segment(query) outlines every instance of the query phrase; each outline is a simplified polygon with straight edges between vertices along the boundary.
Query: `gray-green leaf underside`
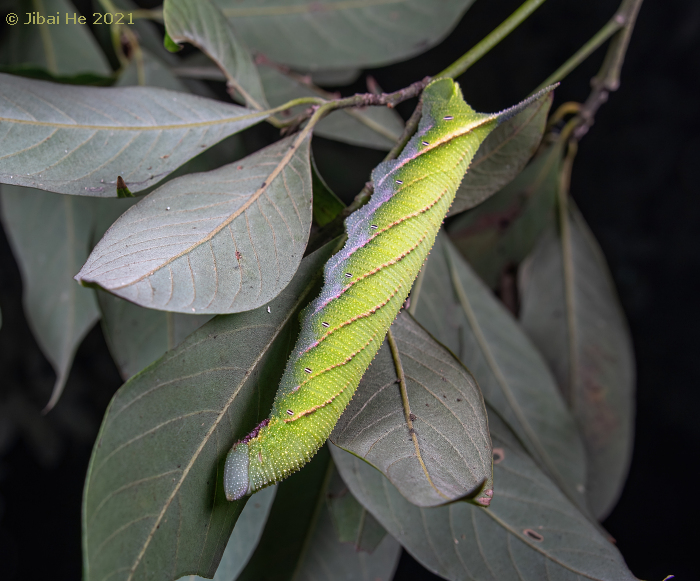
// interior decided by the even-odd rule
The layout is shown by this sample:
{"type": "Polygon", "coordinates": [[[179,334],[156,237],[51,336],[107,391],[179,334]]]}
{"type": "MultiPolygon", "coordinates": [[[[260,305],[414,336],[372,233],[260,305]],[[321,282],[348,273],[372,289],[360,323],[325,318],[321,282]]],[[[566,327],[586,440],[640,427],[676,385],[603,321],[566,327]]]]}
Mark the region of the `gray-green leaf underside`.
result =
{"type": "Polygon", "coordinates": [[[267,105],[258,72],[248,51],[238,41],[230,25],[222,15],[220,10],[209,0],[165,0],[164,5],[164,20],[166,29],[171,38],[177,42],[188,42],[198,47],[210,56],[225,74],[229,88],[238,92],[249,107],[256,109],[266,109],[267,105]]]}
{"type": "MultiPolygon", "coordinates": [[[[227,544],[218,567],[214,576],[214,581],[234,581],[243,569],[256,548],[264,529],[274,500],[277,487],[273,486],[261,490],[250,498],[237,520],[227,544]]],[[[189,575],[180,579],[184,581],[204,581],[204,578],[194,575],[189,575]]]]}
{"type": "Polygon", "coordinates": [[[177,312],[207,314],[239,312],[255,308],[273,299],[291,280],[301,260],[308,237],[312,215],[312,192],[309,153],[310,138],[291,136],[238,161],[213,171],[180,177],[157,189],[128,211],[114,224],[95,248],[76,278],[84,283],[97,285],[116,295],[146,307],[177,312]]]}
{"type": "Polygon", "coordinates": [[[454,244],[482,279],[492,288],[496,288],[506,270],[524,260],[548,225],[552,223],[562,150],[561,144],[556,144],[544,150],[512,181],[477,207],[457,217],[448,227],[448,232],[454,244]]]}
{"type": "Polygon", "coordinates": [[[116,197],[116,178],[121,174],[131,192],[138,192],[156,183],[191,158],[219,141],[264,119],[266,115],[240,106],[152,87],[103,88],[64,85],[0,74],[0,182],[77,195],[116,197]]]}
{"type": "Polygon", "coordinates": [[[278,492],[262,537],[255,552],[236,581],[387,581],[391,579],[400,554],[400,545],[391,537],[387,535],[372,553],[358,552],[352,544],[342,542],[338,539],[329,510],[328,497],[336,473],[327,449],[323,447],[307,466],[278,485],[278,492]]]}
{"type": "Polygon", "coordinates": [[[213,576],[235,521],[246,501],[227,502],[222,489],[223,462],[230,446],[267,415],[295,333],[297,313],[319,290],[320,269],[332,251],[332,244],[305,259],[294,280],[267,308],[215,318],[162,358],[122,386],[113,399],[102,423],[87,475],[83,511],[84,580],[88,581],[145,579],[167,581],[188,574],[213,576]]]}
{"type": "Polygon", "coordinates": [[[445,235],[440,234],[416,286],[412,292],[410,309],[416,318],[434,337],[456,353],[474,375],[487,401],[512,427],[528,451],[568,494],[584,507],[583,486],[586,480],[584,448],[574,420],[567,408],[546,363],[510,314],[478,278],[445,235]]]}
{"type": "Polygon", "coordinates": [[[602,519],[610,512],[622,490],[631,458],[634,422],[634,355],[627,325],[603,254],[577,209],[573,208],[568,220],[568,227],[557,232],[553,228],[545,234],[519,273],[522,302],[520,316],[522,325],[549,364],[581,430],[588,459],[586,494],[589,505],[596,517],[602,519]]]}
{"type": "Polygon", "coordinates": [[[99,291],[97,297],[102,316],[102,329],[111,354],[124,380],[128,379],[162,356],[167,351],[174,348],[193,332],[211,319],[211,315],[189,315],[144,308],[105,292],[99,291]]]}
{"type": "Polygon", "coordinates": [[[109,77],[112,72],[102,51],[86,24],[66,22],[65,14],[81,16],[72,3],[67,0],[24,0],[13,7],[15,12],[21,13],[18,25],[3,28],[3,40],[0,46],[0,65],[27,65],[39,67],[54,76],[70,76],[87,73],[109,77]],[[26,13],[38,12],[45,18],[59,14],[60,23],[24,24],[27,19],[26,13]]]}
{"type": "Polygon", "coordinates": [[[100,317],[93,290],[80,287],[71,277],[87,257],[90,246],[97,200],[81,199],[69,196],[51,194],[31,188],[3,185],[0,198],[4,230],[7,234],[22,275],[24,310],[36,340],[55,371],[57,377],[47,409],[53,407],[61,394],[71,368],[74,355],[82,339],[100,317]]]}
{"type": "Polygon", "coordinates": [[[426,568],[451,581],[540,581],[544,579],[555,581],[632,581],[636,578],[628,570],[620,553],[576,508],[534,463],[502,420],[489,410],[489,419],[494,447],[494,496],[490,507],[485,509],[463,502],[457,502],[444,507],[422,508],[410,504],[381,473],[367,464],[338,448],[331,446],[334,460],[350,490],[390,533],[426,568]]]}
{"type": "Polygon", "coordinates": [[[358,502],[349,490],[337,471],[334,469],[326,494],[326,502],[337,537],[341,542],[353,544],[355,551],[361,551],[372,553],[386,536],[386,531],[367,510],[363,505],[358,502]]]}
{"type": "Polygon", "coordinates": [[[379,66],[402,60],[423,52],[438,43],[448,34],[474,0],[315,0],[273,0],[262,3],[258,0],[215,0],[245,45],[275,62],[286,64],[301,70],[312,70],[379,66]]]}
{"type": "Polygon", "coordinates": [[[145,48],[141,48],[141,54],[140,58],[133,57],[129,64],[121,73],[115,86],[122,87],[143,85],[162,88],[174,91],[184,92],[188,92],[187,89],[177,77],[172,73],[168,64],[145,48]]]}
{"type": "Polygon", "coordinates": [[[548,92],[511,118],[501,124],[488,135],[477,152],[458,190],[448,215],[452,216],[478,205],[511,181],[521,172],[537,148],[542,138],[554,93],[548,92]]]}
{"type": "Polygon", "coordinates": [[[398,351],[396,359],[386,341],[362,379],[358,391],[341,417],[331,437],[332,442],[363,459],[383,472],[409,501],[418,506],[437,506],[469,495],[473,496],[491,487],[491,446],[485,409],[481,393],[469,371],[450,353],[440,345],[406,313],[401,313],[390,329],[398,351]],[[405,410],[397,380],[400,366],[405,377],[409,410],[405,410]],[[404,416],[411,413],[413,435],[404,416]]]}

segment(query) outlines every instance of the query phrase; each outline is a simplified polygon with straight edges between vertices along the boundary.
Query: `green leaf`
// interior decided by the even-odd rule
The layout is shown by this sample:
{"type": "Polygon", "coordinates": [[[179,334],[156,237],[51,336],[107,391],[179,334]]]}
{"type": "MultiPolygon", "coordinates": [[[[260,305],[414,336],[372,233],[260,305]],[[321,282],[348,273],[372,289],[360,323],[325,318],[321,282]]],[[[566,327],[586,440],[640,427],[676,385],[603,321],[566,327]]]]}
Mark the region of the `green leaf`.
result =
{"type": "Polygon", "coordinates": [[[313,155],[311,155],[312,186],[313,192],[313,219],[314,223],[321,227],[329,223],[341,213],[346,206],[336,195],[325,182],[318,169],[313,155]]]}
{"type": "Polygon", "coordinates": [[[352,543],[356,551],[363,551],[372,553],[386,536],[386,531],[366,509],[352,495],[336,469],[331,477],[326,496],[327,506],[338,540],[345,543],[352,543]]]}
{"type": "Polygon", "coordinates": [[[602,519],[610,512],[620,495],[631,459],[634,422],[634,355],[627,325],[604,256],[578,210],[573,208],[566,225],[557,232],[552,229],[545,234],[531,256],[521,267],[520,280],[522,303],[520,315],[522,324],[549,364],[581,430],[588,458],[586,494],[590,508],[597,518],[602,519]]]}
{"type": "Polygon", "coordinates": [[[478,205],[510,182],[521,172],[540,144],[553,98],[553,93],[549,92],[530,104],[517,114],[501,124],[487,137],[478,150],[457,192],[456,197],[448,215],[452,216],[478,205]]]}
{"type": "Polygon", "coordinates": [[[238,92],[249,107],[262,110],[268,107],[266,102],[258,72],[248,51],[238,41],[231,27],[219,10],[210,0],[165,0],[163,10],[165,26],[170,40],[177,42],[188,42],[198,47],[212,59],[225,74],[230,91],[234,90],[238,92]]]}
{"type": "Polygon", "coordinates": [[[414,287],[410,308],[417,320],[439,341],[454,351],[474,375],[488,403],[509,423],[528,451],[573,500],[584,507],[583,486],[586,480],[584,448],[574,420],[567,408],[546,363],[510,314],[478,278],[444,235],[439,236],[423,271],[421,287],[414,287]]]}
{"type": "Polygon", "coordinates": [[[265,114],[234,105],[182,93],[147,87],[109,88],[79,87],[57,84],[0,74],[0,123],[6,135],[11,132],[13,138],[6,141],[0,164],[0,183],[29,186],[61,193],[102,197],[116,197],[116,177],[122,175],[131,192],[138,192],[157,182],[188,160],[219,141],[264,119],[265,114]]]}
{"type": "Polygon", "coordinates": [[[86,259],[89,251],[94,219],[95,200],[48,194],[34,189],[4,185],[2,189],[1,200],[3,223],[22,275],[24,310],[37,342],[56,373],[56,381],[46,409],[51,409],[58,400],[68,377],[76,350],[83,338],[100,317],[93,290],[80,287],[72,278],[72,274],[86,259]]]}
{"type": "Polygon", "coordinates": [[[393,538],[386,536],[374,553],[357,552],[353,545],[340,542],[336,536],[327,503],[328,486],[335,473],[327,448],[323,447],[309,465],[281,483],[264,532],[257,549],[245,569],[235,581],[285,581],[289,580],[308,581],[387,581],[391,579],[400,554],[400,546],[393,538]]]}
{"type": "MultiPolygon", "coordinates": [[[[319,136],[355,145],[384,150],[390,149],[402,135],[404,122],[395,110],[384,107],[369,107],[364,109],[343,109],[335,111],[321,121],[314,129],[314,133],[319,136]]],[[[330,98],[330,94],[313,85],[310,78],[292,73],[286,73],[271,65],[259,65],[259,71],[265,91],[272,106],[279,106],[293,99],[304,97],[317,97],[330,98]]],[[[305,107],[297,107],[289,110],[288,116],[300,113],[305,107]]]]}
{"type": "Polygon", "coordinates": [[[475,380],[466,368],[450,353],[435,341],[407,313],[400,313],[390,329],[395,348],[391,344],[392,338],[388,337],[372,364],[363,377],[357,392],[341,417],[331,437],[331,441],[381,470],[409,501],[418,506],[438,506],[464,497],[479,498],[474,501],[488,504],[492,490],[491,469],[491,446],[484,402],[475,380]],[[402,398],[400,379],[403,374],[406,384],[406,400],[402,398]]]}
{"type": "Polygon", "coordinates": [[[95,248],[76,278],[82,283],[95,285],[142,306],[176,312],[206,314],[239,312],[252,309],[269,302],[289,283],[300,263],[308,238],[312,215],[312,198],[309,153],[310,137],[290,136],[241,160],[209,172],[184,176],[171,181],[147,196],[118,220],[95,248]]]}
{"type": "Polygon", "coordinates": [[[455,245],[481,278],[492,288],[496,288],[503,274],[508,268],[521,262],[534,247],[541,234],[552,221],[554,204],[562,155],[561,144],[556,144],[541,152],[522,173],[500,191],[472,210],[456,218],[448,228],[448,232],[455,245]]]}
{"type": "Polygon", "coordinates": [[[57,77],[68,77],[90,73],[109,78],[112,72],[106,58],[91,33],[87,24],[66,22],[66,14],[81,16],[73,4],[66,0],[22,0],[14,10],[21,15],[18,25],[5,27],[3,31],[3,41],[0,50],[0,65],[28,65],[41,68],[51,75],[57,77]],[[59,22],[30,23],[26,25],[27,13],[39,12],[45,19],[51,17],[55,19],[58,12],[59,22]]]}
{"type": "Polygon", "coordinates": [[[489,420],[494,447],[494,478],[496,486],[492,503],[487,510],[461,501],[438,508],[421,508],[410,504],[382,474],[367,464],[338,448],[331,446],[333,457],[343,478],[355,496],[404,547],[410,553],[429,570],[449,580],[498,581],[547,580],[558,581],[632,581],[636,578],[629,572],[620,553],[571,503],[537,466],[518,443],[517,439],[496,414],[489,410],[489,420]]]}
{"type": "Polygon", "coordinates": [[[188,315],[143,308],[105,292],[99,292],[97,296],[102,316],[102,328],[112,356],[122,376],[126,380],[159,358],[166,352],[176,347],[189,335],[211,319],[211,315],[188,315]]]}
{"type": "Polygon", "coordinates": [[[423,0],[351,0],[340,2],[333,0],[307,0],[291,3],[287,0],[272,0],[262,3],[258,0],[214,0],[232,25],[238,36],[250,49],[263,54],[271,60],[304,70],[374,67],[400,61],[421,53],[440,42],[458,22],[473,0],[461,0],[427,3],[423,0]]]}
{"type": "MultiPolygon", "coordinates": [[[[217,581],[234,581],[243,569],[256,548],[261,537],[270,512],[277,488],[275,485],[261,490],[250,498],[237,520],[213,579],[217,581]]],[[[192,575],[180,578],[186,581],[204,581],[202,577],[192,575]]]]}
{"type": "Polygon", "coordinates": [[[321,268],[335,247],[333,243],[305,259],[293,282],[269,306],[241,314],[215,318],[193,334],[186,341],[122,386],[110,403],[93,451],[84,492],[83,519],[84,580],[89,581],[105,579],[168,580],[192,573],[212,577],[234,524],[246,501],[226,502],[222,486],[222,470],[226,453],[236,439],[242,437],[267,414],[291,345],[298,329],[297,316],[301,308],[319,291],[321,268]]]}

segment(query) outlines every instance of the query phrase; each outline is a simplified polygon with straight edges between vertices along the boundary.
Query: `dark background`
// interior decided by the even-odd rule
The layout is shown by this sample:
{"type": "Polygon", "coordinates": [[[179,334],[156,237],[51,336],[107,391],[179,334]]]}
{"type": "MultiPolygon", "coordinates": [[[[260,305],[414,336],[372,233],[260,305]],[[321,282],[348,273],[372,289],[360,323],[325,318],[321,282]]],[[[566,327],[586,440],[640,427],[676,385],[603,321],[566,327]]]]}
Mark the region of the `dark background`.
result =
{"type": "MultiPolygon", "coordinates": [[[[697,297],[700,260],[700,192],[695,180],[700,164],[700,3],[696,0],[645,0],[622,73],[621,88],[599,112],[594,126],[581,142],[573,173],[571,191],[607,256],[631,329],[637,358],[638,394],[635,448],[630,475],[619,503],[605,523],[633,572],[642,579],[659,581],[673,573],[677,579],[700,579],[696,559],[700,497],[695,486],[700,449],[700,397],[696,371],[700,309],[697,297]]],[[[22,312],[20,277],[4,235],[0,230],[0,306],[3,320],[0,332],[0,579],[76,580],[81,578],[80,539],[80,506],[83,481],[92,444],[108,401],[121,382],[98,327],[91,332],[80,348],[64,394],[56,409],[46,417],[39,415],[53,384],[53,372],[35,343],[22,312]]],[[[565,0],[550,0],[511,36],[460,79],[467,100],[478,110],[495,111],[522,99],[604,24],[617,8],[617,1],[593,0],[575,3],[565,0]]],[[[520,4],[518,0],[477,1],[450,36],[439,46],[412,60],[370,72],[385,90],[394,90],[441,70],[480,39],[520,4]]],[[[313,147],[322,169],[346,152],[360,159],[341,173],[328,172],[327,179],[342,196],[356,194],[383,154],[318,139],[313,147]]],[[[598,52],[561,84],[554,103],[585,99],[604,52],[598,52]]],[[[399,581],[436,580],[404,553],[395,578],[399,581]]],[[[341,92],[365,91],[361,81],[341,92]]],[[[398,109],[404,115],[411,114],[408,106],[398,109]]]]}

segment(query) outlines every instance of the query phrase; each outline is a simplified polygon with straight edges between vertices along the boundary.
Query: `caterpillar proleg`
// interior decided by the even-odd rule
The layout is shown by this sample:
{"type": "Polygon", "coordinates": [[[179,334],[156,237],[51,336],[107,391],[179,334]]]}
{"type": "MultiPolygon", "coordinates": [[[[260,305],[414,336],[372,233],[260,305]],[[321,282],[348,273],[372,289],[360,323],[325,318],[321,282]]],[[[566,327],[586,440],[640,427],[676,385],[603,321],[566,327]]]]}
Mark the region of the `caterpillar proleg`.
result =
{"type": "Polygon", "coordinates": [[[450,79],[440,79],[429,84],[423,94],[423,111],[418,130],[397,159],[381,163],[372,173],[374,193],[367,204],[346,219],[347,240],[343,248],[328,261],[324,270],[324,285],[320,294],[301,314],[302,328],[283,375],[270,415],[246,437],[235,444],[227,456],[224,473],[224,489],[228,500],[237,499],[283,479],[304,466],[326,440],[355,391],[361,378],[379,349],[389,328],[407,297],[414,280],[423,264],[469,164],[481,143],[496,126],[539,97],[541,93],[512,108],[496,114],[477,114],[463,99],[459,86],[450,79]]]}

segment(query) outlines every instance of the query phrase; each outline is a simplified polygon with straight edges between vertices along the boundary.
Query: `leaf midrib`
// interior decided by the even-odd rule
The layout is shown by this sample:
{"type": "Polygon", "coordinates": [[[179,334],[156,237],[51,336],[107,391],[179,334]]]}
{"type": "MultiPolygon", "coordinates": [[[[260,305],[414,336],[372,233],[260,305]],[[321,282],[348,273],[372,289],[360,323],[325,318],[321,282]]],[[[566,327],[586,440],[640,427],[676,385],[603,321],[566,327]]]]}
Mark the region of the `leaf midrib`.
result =
{"type": "Polygon", "coordinates": [[[450,255],[449,249],[445,249],[444,253],[447,261],[451,279],[460,304],[488,366],[494,376],[511,408],[529,439],[531,446],[535,448],[540,459],[547,467],[553,478],[557,479],[561,486],[566,489],[562,484],[556,467],[534,432],[531,427],[511,389],[508,381],[504,376],[498,363],[489,346],[460,279],[450,255]]]}
{"type": "Polygon", "coordinates": [[[233,117],[228,117],[209,121],[189,122],[161,125],[145,125],[141,126],[123,125],[118,126],[106,125],[95,125],[75,123],[74,124],[50,122],[49,121],[16,119],[4,117],[0,117],[0,123],[4,122],[25,125],[44,127],[51,127],[59,129],[76,130],[115,131],[162,131],[169,130],[205,127],[243,121],[259,117],[263,118],[268,116],[268,112],[254,112],[249,114],[233,117]]]}
{"type": "Polygon", "coordinates": [[[267,191],[278,176],[289,163],[309,137],[309,133],[300,135],[291,147],[280,160],[272,171],[265,179],[263,186],[259,188],[251,195],[249,199],[204,237],[193,244],[176,255],[171,257],[149,271],[137,278],[118,286],[112,286],[109,290],[113,291],[132,286],[137,283],[142,281],[164,268],[183,256],[188,256],[197,248],[210,241],[225,228],[231,224],[235,219],[244,214],[249,207],[259,200],[262,195],[267,191]]]}
{"type": "Polygon", "coordinates": [[[428,483],[431,487],[439,496],[448,501],[451,499],[439,490],[432,480],[422,457],[422,455],[413,425],[407,391],[406,380],[401,359],[401,355],[390,328],[386,336],[394,363],[397,376],[399,380],[399,384],[405,421],[409,431],[409,434],[414,445],[415,453],[428,483]]]}

